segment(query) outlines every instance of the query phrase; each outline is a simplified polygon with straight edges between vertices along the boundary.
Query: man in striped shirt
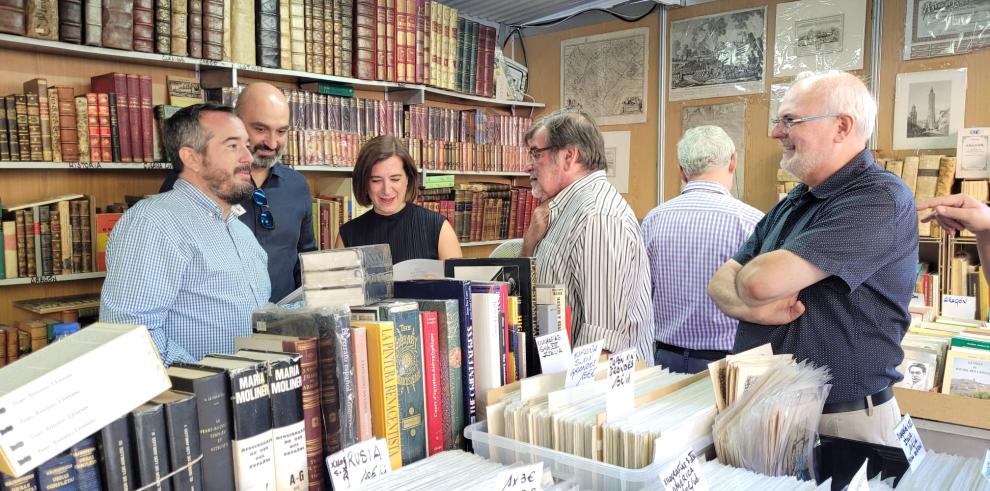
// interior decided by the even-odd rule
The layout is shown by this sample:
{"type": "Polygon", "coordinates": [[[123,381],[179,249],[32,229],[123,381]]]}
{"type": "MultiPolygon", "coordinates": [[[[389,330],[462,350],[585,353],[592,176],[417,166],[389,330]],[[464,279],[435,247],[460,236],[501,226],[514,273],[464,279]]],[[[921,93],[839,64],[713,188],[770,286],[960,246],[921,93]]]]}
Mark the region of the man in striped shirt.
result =
{"type": "Polygon", "coordinates": [[[596,124],[587,114],[564,110],[547,116],[532,126],[525,136],[530,155],[528,167],[534,196],[543,202],[535,212],[530,228],[525,235],[522,256],[536,255],[538,283],[557,283],[565,285],[567,300],[573,311],[573,345],[579,346],[601,339],[605,351],[617,352],[632,348],[647,365],[653,365],[652,332],[653,313],[650,298],[649,266],[637,219],[627,202],[607,180],[603,140],[596,124]]]}
{"type": "Polygon", "coordinates": [[[730,195],[737,163],[735,145],[725,131],[716,126],[701,126],[687,131],[677,146],[680,173],[685,185],[680,195],[652,210],[643,221],[642,230],[652,273],[652,292],[655,324],[656,362],[676,372],[695,373],[705,370],[711,361],[720,359],[731,352],[738,322],[722,313],[707,294],[707,283],[716,270],[732,256],[751,234],[763,213],[730,195]]]}

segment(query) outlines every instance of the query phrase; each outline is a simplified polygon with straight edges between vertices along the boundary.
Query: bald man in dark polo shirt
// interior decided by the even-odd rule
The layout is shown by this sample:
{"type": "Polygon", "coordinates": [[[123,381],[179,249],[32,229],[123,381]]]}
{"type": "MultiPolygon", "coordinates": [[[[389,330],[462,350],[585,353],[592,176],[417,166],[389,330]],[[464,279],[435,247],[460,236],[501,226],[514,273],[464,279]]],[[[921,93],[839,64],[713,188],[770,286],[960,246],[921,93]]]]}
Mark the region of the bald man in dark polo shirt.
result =
{"type": "Polygon", "coordinates": [[[890,387],[903,377],[895,370],[904,356],[900,344],[910,322],[908,306],[913,291],[918,251],[917,215],[912,195],[902,180],[878,167],[866,145],[873,129],[877,105],[859,78],[843,72],[800,75],[782,101],[772,135],[784,146],[781,166],[799,178],[802,182],[768,213],[742,248],[716,272],[709,284],[709,293],[723,312],[740,320],[733,351],[738,352],[769,342],[776,353],[792,353],[797,358],[830,368],[832,388],[825,405],[819,429],[821,434],[886,445],[897,445],[894,430],[901,413],[890,387]]]}

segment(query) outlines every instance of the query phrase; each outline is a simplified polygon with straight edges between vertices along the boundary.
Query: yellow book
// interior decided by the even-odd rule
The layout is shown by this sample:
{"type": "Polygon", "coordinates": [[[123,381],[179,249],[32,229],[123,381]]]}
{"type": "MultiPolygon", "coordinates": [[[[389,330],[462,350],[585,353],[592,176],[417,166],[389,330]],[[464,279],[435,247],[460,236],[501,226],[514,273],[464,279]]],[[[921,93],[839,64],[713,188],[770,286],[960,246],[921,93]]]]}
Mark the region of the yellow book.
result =
{"type": "Polygon", "coordinates": [[[976,293],[978,301],[978,310],[979,320],[984,321],[988,321],[988,313],[990,313],[990,291],[988,291],[988,284],[982,270],[982,265],[977,268],[977,275],[979,283],[979,289],[976,293]]]}
{"type": "Polygon", "coordinates": [[[233,4],[232,11],[232,17],[231,50],[231,62],[247,65],[256,65],[255,15],[255,4],[253,0],[232,0],[233,4]]]}
{"type": "Polygon", "coordinates": [[[364,327],[367,332],[367,342],[372,421],[372,429],[375,436],[386,440],[393,470],[400,468],[402,464],[400,424],[394,326],[391,321],[360,321],[352,320],[351,327],[364,327]]]}
{"type": "Polygon", "coordinates": [[[918,176],[919,167],[919,160],[916,156],[915,158],[905,158],[902,165],[901,179],[903,179],[913,195],[915,195],[918,176]]]}

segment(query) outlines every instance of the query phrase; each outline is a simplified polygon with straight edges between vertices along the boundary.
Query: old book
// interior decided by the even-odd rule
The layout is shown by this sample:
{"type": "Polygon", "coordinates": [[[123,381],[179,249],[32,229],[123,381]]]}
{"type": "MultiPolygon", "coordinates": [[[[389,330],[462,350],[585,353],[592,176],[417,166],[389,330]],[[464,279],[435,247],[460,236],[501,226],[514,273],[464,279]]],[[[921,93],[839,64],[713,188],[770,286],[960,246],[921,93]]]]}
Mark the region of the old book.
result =
{"type": "Polygon", "coordinates": [[[231,408],[233,431],[232,443],[235,483],[238,489],[261,487],[263,489],[274,489],[275,479],[275,470],[272,458],[273,447],[272,434],[272,416],[269,389],[265,368],[262,363],[221,355],[208,355],[195,365],[223,369],[228,376],[228,386],[231,392],[231,408]]]}
{"type": "Polygon", "coordinates": [[[19,94],[14,94],[5,99],[8,115],[8,123],[9,125],[10,114],[14,114],[14,120],[15,124],[10,125],[10,137],[12,150],[14,146],[13,142],[16,139],[19,152],[19,160],[26,161],[31,161],[30,131],[28,124],[28,120],[27,99],[25,95],[19,94]],[[14,132],[16,129],[16,138],[14,138],[14,132]],[[15,108],[11,112],[11,107],[15,108]]]}
{"type": "Polygon", "coordinates": [[[40,161],[44,160],[42,132],[41,130],[40,109],[39,99],[37,93],[29,93],[24,95],[27,115],[28,136],[30,160],[35,161],[40,161]]]}
{"type": "Polygon", "coordinates": [[[19,477],[15,477],[4,474],[0,474],[0,489],[5,491],[9,490],[26,491],[39,491],[38,483],[35,472],[29,472],[19,477]]]}
{"type": "Polygon", "coordinates": [[[323,64],[320,68],[320,72],[330,75],[334,75],[334,55],[338,52],[339,38],[340,33],[335,28],[335,20],[339,22],[339,0],[322,0],[323,16],[323,41],[324,49],[323,64]]]}
{"type": "Polygon", "coordinates": [[[386,440],[392,467],[394,470],[402,466],[402,454],[403,448],[401,442],[396,361],[395,328],[391,321],[353,321],[352,326],[366,328],[368,337],[369,380],[371,392],[372,425],[375,436],[386,440]]]}
{"type": "Polygon", "coordinates": [[[373,429],[371,419],[371,408],[367,336],[367,330],[362,327],[352,327],[351,336],[352,355],[354,368],[357,427],[357,441],[363,441],[373,438],[373,429]]]}
{"type": "Polygon", "coordinates": [[[181,365],[175,365],[168,368],[167,372],[172,382],[173,389],[196,394],[199,429],[199,445],[204,457],[200,467],[206,470],[202,474],[204,490],[234,491],[233,455],[231,449],[232,427],[230,421],[230,392],[227,386],[226,375],[221,371],[198,369],[181,365]]]}
{"type": "Polygon", "coordinates": [[[918,169],[919,160],[916,156],[912,158],[904,158],[901,177],[913,195],[915,195],[919,168],[918,169]]]}
{"type": "Polygon", "coordinates": [[[61,233],[62,233],[62,222],[60,217],[59,202],[48,205],[50,212],[51,243],[52,265],[52,270],[54,275],[60,275],[64,273],[61,233]]]}
{"type": "MultiPolygon", "coordinates": [[[[17,277],[24,277],[29,276],[29,268],[27,262],[27,222],[25,210],[17,210],[13,212],[15,216],[16,250],[17,277]]],[[[13,352],[16,353],[16,347],[13,352]]]]}
{"type": "Polygon", "coordinates": [[[272,409],[273,452],[275,466],[276,490],[300,490],[308,488],[307,476],[308,462],[306,448],[306,439],[302,395],[301,354],[295,353],[275,352],[241,349],[236,352],[235,356],[262,362],[266,365],[272,409]]]}
{"type": "Polygon", "coordinates": [[[109,112],[109,122],[111,150],[110,161],[114,162],[118,162],[122,161],[121,157],[120,134],[120,129],[118,112],[117,108],[118,104],[118,98],[116,94],[111,92],[107,96],[107,108],[109,112]]]}
{"type": "Polygon", "coordinates": [[[345,77],[354,77],[353,65],[354,51],[354,16],[355,0],[340,0],[342,6],[341,11],[341,29],[340,27],[341,38],[339,46],[340,52],[340,70],[335,75],[345,77]]]}
{"type": "Polygon", "coordinates": [[[377,45],[376,24],[377,9],[376,0],[355,0],[354,33],[354,65],[356,70],[355,77],[373,81],[376,77],[377,45]]]}
{"type": "Polygon", "coordinates": [[[135,461],[138,477],[138,482],[141,487],[151,485],[150,489],[156,489],[162,491],[171,491],[171,483],[167,480],[162,481],[163,477],[171,472],[164,407],[161,403],[146,402],[130,413],[131,433],[135,450],[135,461]]]}
{"type": "Polygon", "coordinates": [[[154,51],[154,35],[155,31],[154,24],[155,15],[154,11],[155,7],[155,0],[133,0],[133,50],[137,51],[150,53],[154,51]]]}
{"type": "Polygon", "coordinates": [[[387,30],[386,35],[388,35],[388,29],[391,27],[394,33],[394,40],[391,46],[394,53],[393,58],[395,66],[395,73],[396,81],[402,82],[406,82],[406,14],[405,10],[406,4],[405,0],[394,0],[393,4],[394,14],[389,14],[394,16],[394,26],[387,26],[387,30]]]}
{"type": "MultiPolygon", "coordinates": [[[[57,162],[64,162],[61,147],[61,128],[59,116],[58,89],[54,87],[47,87],[47,104],[48,120],[51,143],[52,161],[57,162]]],[[[4,132],[0,129],[0,141],[4,132]]],[[[42,108],[43,112],[46,109],[42,108]]]]}
{"type": "Polygon", "coordinates": [[[199,59],[204,58],[203,49],[203,14],[204,0],[188,0],[187,8],[188,10],[188,20],[187,24],[188,34],[188,56],[194,58],[199,59]]]}
{"type": "Polygon", "coordinates": [[[275,68],[279,68],[281,59],[279,25],[280,21],[279,14],[279,0],[256,0],[254,5],[256,30],[255,31],[255,42],[257,47],[256,58],[253,63],[261,66],[275,68]]]}
{"type": "Polygon", "coordinates": [[[90,160],[93,162],[102,162],[102,155],[101,126],[99,116],[99,103],[97,94],[91,92],[86,94],[87,125],[89,137],[90,160]]]}
{"type": "Polygon", "coordinates": [[[326,42],[325,29],[325,11],[324,2],[327,0],[312,0],[310,3],[310,32],[311,46],[307,44],[307,48],[312,48],[306,55],[312,57],[310,68],[312,72],[321,74],[325,73],[326,42]]]}
{"type": "MultiPolygon", "coordinates": [[[[130,50],[134,47],[135,33],[135,3],[129,0],[105,0],[102,7],[102,46],[126,50],[130,50]]],[[[100,92],[105,90],[93,87],[92,90],[100,92]]]]}
{"type": "Polygon", "coordinates": [[[17,239],[16,226],[16,221],[14,218],[5,216],[2,223],[3,243],[3,249],[5,268],[5,277],[8,279],[19,277],[18,268],[17,239]]]}
{"type": "Polygon", "coordinates": [[[375,19],[376,23],[375,27],[376,43],[376,59],[375,64],[376,70],[375,80],[387,80],[387,52],[388,54],[386,25],[388,21],[386,0],[375,0],[376,12],[375,19]]]}
{"type": "Polygon", "coordinates": [[[37,78],[24,82],[23,87],[26,93],[36,95],[37,99],[39,118],[40,134],[42,149],[42,160],[47,161],[53,161],[50,116],[50,110],[48,102],[48,84],[46,79],[42,78],[37,78]]]}
{"type": "Polygon", "coordinates": [[[5,115],[10,155],[9,160],[21,160],[20,151],[18,121],[18,117],[16,109],[16,98],[13,94],[3,98],[5,110],[5,115]]]}
{"type": "Polygon", "coordinates": [[[99,129],[99,134],[101,157],[100,161],[107,162],[113,161],[113,148],[110,108],[109,94],[104,93],[96,94],[97,102],[97,114],[99,129]]]}
{"type": "Polygon", "coordinates": [[[38,232],[36,236],[40,237],[40,246],[39,263],[41,267],[40,271],[42,276],[51,276],[53,273],[53,264],[51,234],[50,209],[49,205],[43,205],[35,208],[37,211],[38,232]]]}
{"type": "Polygon", "coordinates": [[[74,459],[74,466],[76,474],[76,484],[79,491],[102,491],[103,487],[98,459],[96,438],[95,435],[83,439],[71,447],[69,451],[74,459]]]}
{"type": "Polygon", "coordinates": [[[25,0],[26,36],[36,38],[50,40],[58,40],[58,5],[56,0],[25,0]]]}
{"type": "Polygon", "coordinates": [[[171,0],[154,0],[154,31],[155,51],[164,54],[170,54],[171,50],[171,33],[172,29],[171,22],[171,0]]]}
{"type": "Polygon", "coordinates": [[[14,160],[11,158],[8,135],[8,125],[6,113],[6,106],[3,101],[3,98],[0,98],[0,160],[14,160]]]}
{"type": "Polygon", "coordinates": [[[289,0],[289,5],[290,13],[289,24],[291,65],[283,68],[290,68],[293,70],[301,71],[307,69],[306,60],[306,45],[305,12],[304,0],[289,0]]]}
{"type": "Polygon", "coordinates": [[[177,56],[188,56],[189,35],[188,25],[189,21],[189,4],[188,0],[171,0],[171,13],[170,26],[171,30],[170,49],[171,54],[177,56]]]}
{"type": "Polygon", "coordinates": [[[57,491],[68,491],[77,489],[77,477],[74,465],[75,463],[73,456],[69,453],[63,453],[41,464],[36,470],[37,481],[38,489],[57,491]]]}
{"type": "Polygon", "coordinates": [[[222,22],[223,26],[222,30],[223,38],[222,46],[223,52],[223,61],[232,61],[232,49],[233,23],[232,19],[233,15],[233,6],[234,0],[223,0],[223,11],[222,22]]]}
{"type": "Polygon", "coordinates": [[[150,75],[139,75],[139,93],[141,128],[141,136],[143,159],[144,162],[154,162],[154,125],[152,107],[152,83],[150,75]]]}
{"type": "Polygon", "coordinates": [[[231,62],[247,65],[255,65],[257,47],[255,35],[255,0],[232,0],[231,62]]]}
{"type": "Polygon", "coordinates": [[[953,184],[955,180],[956,162],[956,157],[943,156],[939,159],[938,176],[935,192],[935,196],[948,196],[952,191],[953,184]]]}
{"type": "Polygon", "coordinates": [[[429,55],[428,49],[429,45],[427,24],[428,14],[427,6],[429,2],[426,0],[413,0],[414,8],[415,29],[414,33],[415,39],[415,55],[414,82],[418,84],[426,83],[424,80],[424,62],[429,55]]]}
{"type": "Polygon", "coordinates": [[[278,32],[279,34],[279,67],[286,69],[291,69],[291,15],[290,0],[278,0],[279,24],[278,32]]]}
{"type": "Polygon", "coordinates": [[[202,0],[203,10],[203,29],[202,33],[203,53],[203,58],[213,60],[222,60],[225,48],[224,47],[225,38],[224,33],[224,0],[202,0]]]}
{"type": "Polygon", "coordinates": [[[235,337],[235,350],[249,349],[265,351],[280,351],[299,354],[302,384],[302,405],[305,427],[308,484],[311,491],[318,491],[322,489],[323,475],[323,452],[322,417],[320,409],[320,387],[317,346],[317,339],[312,337],[302,337],[262,333],[255,333],[248,337],[235,337]]]}
{"type": "Polygon", "coordinates": [[[80,153],[79,140],[74,97],[74,93],[72,87],[60,86],[56,86],[57,96],[60,143],[62,155],[62,160],[66,162],[76,162],[80,160],[80,153]]]}
{"type": "Polygon", "coordinates": [[[59,40],[70,43],[77,44],[81,44],[82,40],[82,0],[58,0],[58,7],[59,29],[59,40]]]}
{"type": "MultiPolygon", "coordinates": [[[[101,0],[82,0],[83,4],[83,44],[91,46],[102,46],[102,25],[104,24],[101,0]]],[[[128,43],[132,42],[128,39],[128,43]]]]}
{"type": "Polygon", "coordinates": [[[385,16],[384,20],[385,26],[385,69],[386,75],[385,80],[392,81],[396,81],[396,58],[395,54],[396,48],[396,0],[385,0],[385,16]]]}
{"type": "Polygon", "coordinates": [[[25,0],[0,0],[0,32],[9,33],[19,35],[25,35],[25,13],[24,6],[25,0]]]}
{"type": "Polygon", "coordinates": [[[197,399],[195,394],[173,390],[169,390],[153,398],[151,402],[163,405],[170,467],[174,472],[183,469],[169,479],[173,490],[178,491],[190,491],[202,489],[202,470],[201,451],[199,435],[200,430],[197,412],[197,399]]]}
{"type": "Polygon", "coordinates": [[[126,91],[128,102],[129,116],[128,116],[130,139],[129,137],[133,162],[139,162],[144,161],[143,150],[143,141],[142,136],[144,132],[141,108],[141,81],[139,75],[127,73],[125,77],[126,79],[126,91]]]}

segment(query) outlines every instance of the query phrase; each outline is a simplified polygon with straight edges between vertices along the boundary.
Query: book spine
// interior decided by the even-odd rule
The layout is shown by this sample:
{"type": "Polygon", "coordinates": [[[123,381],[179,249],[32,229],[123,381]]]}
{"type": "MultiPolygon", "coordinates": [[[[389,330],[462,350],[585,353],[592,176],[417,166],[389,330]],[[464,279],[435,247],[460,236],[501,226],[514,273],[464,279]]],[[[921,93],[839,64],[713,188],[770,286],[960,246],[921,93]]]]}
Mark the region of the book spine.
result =
{"type": "Polygon", "coordinates": [[[189,37],[189,32],[188,28],[189,22],[189,0],[172,0],[171,5],[171,25],[170,53],[175,56],[188,56],[189,37]]]}
{"type": "Polygon", "coordinates": [[[167,54],[171,54],[171,34],[172,30],[171,21],[171,0],[154,0],[154,31],[155,51],[158,53],[167,54]]]}
{"type": "Polygon", "coordinates": [[[291,4],[290,0],[278,0],[278,14],[279,25],[278,29],[279,39],[279,68],[291,69],[291,4]]]}
{"type": "Polygon", "coordinates": [[[427,449],[427,455],[432,455],[444,451],[444,432],[443,409],[444,401],[441,394],[441,377],[447,375],[441,373],[440,362],[439,332],[437,314],[436,312],[420,312],[420,318],[422,329],[422,350],[423,358],[422,371],[425,400],[425,414],[427,449]]]}
{"type": "Polygon", "coordinates": [[[63,266],[61,245],[62,243],[61,233],[62,226],[58,202],[50,205],[50,219],[51,241],[52,265],[54,275],[59,275],[63,274],[63,266]]]}
{"type": "Polygon", "coordinates": [[[28,132],[29,152],[30,160],[35,161],[44,161],[43,143],[40,114],[41,116],[38,94],[34,93],[25,94],[28,132]]]}
{"type": "Polygon", "coordinates": [[[101,132],[101,126],[99,116],[99,103],[96,93],[86,93],[86,112],[90,159],[93,163],[102,161],[102,149],[100,136],[101,132]]]}
{"type": "Polygon", "coordinates": [[[6,106],[2,98],[0,98],[0,160],[8,161],[13,159],[11,158],[8,135],[8,124],[6,112],[6,106]]]}
{"type": "Polygon", "coordinates": [[[121,148],[120,130],[118,110],[118,99],[116,93],[108,93],[108,105],[111,141],[111,161],[116,162],[122,161],[121,148]]]}
{"type": "Polygon", "coordinates": [[[274,489],[275,470],[273,461],[272,418],[269,388],[264,367],[260,363],[253,367],[228,371],[232,393],[233,435],[232,447],[234,467],[235,482],[237,489],[274,489]]]}
{"type": "Polygon", "coordinates": [[[133,0],[133,31],[132,50],[150,53],[154,51],[154,36],[155,0],[133,0]]]}
{"type": "Polygon", "coordinates": [[[353,62],[354,56],[354,0],[340,0],[342,5],[341,16],[341,22],[340,59],[341,67],[338,76],[349,77],[354,76],[353,62]]]}
{"type": "Polygon", "coordinates": [[[402,464],[406,465],[425,458],[426,446],[424,412],[424,399],[422,374],[422,334],[418,311],[414,308],[404,310],[392,309],[387,317],[395,323],[396,349],[396,363],[399,409],[401,421],[402,464]]]}
{"type": "Polygon", "coordinates": [[[299,71],[307,69],[306,14],[306,10],[304,0],[289,0],[290,17],[289,21],[290,25],[290,34],[291,66],[286,68],[299,71]]]}
{"type": "Polygon", "coordinates": [[[225,46],[224,25],[224,0],[202,0],[203,10],[202,32],[203,56],[206,59],[219,61],[224,59],[225,46]]]}
{"type": "Polygon", "coordinates": [[[192,464],[201,454],[199,435],[199,425],[197,414],[196,400],[193,395],[185,398],[165,403],[164,407],[165,421],[167,432],[170,463],[172,471],[185,468],[170,478],[173,489],[179,491],[189,491],[201,489],[201,461],[196,463],[192,464]]]}
{"type": "MultiPolygon", "coordinates": [[[[102,26],[103,22],[102,17],[102,4],[101,0],[82,0],[83,4],[83,25],[82,38],[83,44],[91,46],[102,46],[103,31],[102,26]]],[[[130,46],[130,40],[128,40],[128,46],[130,46]]]]}
{"type": "Polygon", "coordinates": [[[169,455],[164,410],[162,404],[148,404],[141,406],[131,413],[132,434],[136,453],[136,464],[140,486],[146,486],[153,483],[159,483],[152,488],[164,491],[171,491],[171,484],[168,480],[162,481],[162,477],[170,473],[169,455]]]}
{"type": "Polygon", "coordinates": [[[26,35],[33,38],[57,41],[58,37],[59,24],[58,19],[58,8],[56,0],[26,0],[25,16],[26,22],[26,35]]]}
{"type": "Polygon", "coordinates": [[[101,480],[99,463],[97,457],[97,445],[95,436],[91,436],[84,439],[71,447],[70,451],[74,459],[74,463],[77,480],[76,481],[79,491],[100,491],[103,489],[101,480]]]}
{"type": "MultiPolygon", "coordinates": [[[[27,97],[22,95],[15,95],[10,97],[15,101],[15,125],[11,126],[16,129],[17,139],[19,151],[19,160],[26,161],[31,161],[31,156],[30,133],[28,122],[27,97]]],[[[13,130],[10,135],[13,137],[13,130]]],[[[8,115],[10,109],[8,105],[8,115]]]]}
{"type": "Polygon", "coordinates": [[[402,467],[402,450],[398,402],[398,393],[394,325],[390,322],[374,322],[356,323],[360,327],[365,327],[368,333],[369,383],[371,390],[372,423],[374,435],[379,438],[385,438],[393,470],[402,467]]]}
{"type": "Polygon", "coordinates": [[[225,375],[220,372],[214,375],[198,379],[187,379],[170,374],[174,390],[195,393],[199,428],[199,445],[203,454],[202,469],[203,488],[210,491],[234,491],[234,477],[233,456],[231,448],[232,434],[232,426],[230,420],[230,394],[225,375]]]}
{"type": "Polygon", "coordinates": [[[371,416],[371,398],[370,391],[367,334],[366,328],[360,327],[353,327],[351,335],[352,350],[354,365],[357,423],[357,441],[365,441],[374,437],[371,416]]]}
{"type": "Polygon", "coordinates": [[[12,220],[2,221],[3,243],[3,248],[5,267],[5,277],[9,279],[19,277],[18,266],[17,241],[16,225],[16,221],[12,220]]]}
{"type": "Polygon", "coordinates": [[[0,32],[9,33],[22,36],[25,35],[25,30],[26,24],[25,17],[24,0],[14,0],[0,4],[0,32]]]}
{"type": "Polygon", "coordinates": [[[146,75],[140,75],[139,80],[140,108],[141,126],[141,137],[144,162],[150,162],[154,161],[153,130],[154,123],[153,119],[152,102],[152,84],[151,77],[146,75]]]}
{"type": "Polygon", "coordinates": [[[19,477],[9,476],[5,474],[0,474],[0,488],[4,491],[36,491],[40,490],[36,476],[36,472],[29,472],[19,477]]]}
{"type": "MultiPolygon", "coordinates": [[[[53,160],[50,118],[50,109],[48,99],[47,81],[45,79],[37,78],[24,83],[24,87],[25,91],[35,96],[37,100],[38,116],[38,131],[41,141],[42,160],[47,161],[53,160]]],[[[29,111],[29,120],[31,117],[31,111],[29,111]]],[[[34,104],[30,99],[29,104],[34,104]]]]}
{"type": "Polygon", "coordinates": [[[305,427],[308,484],[311,491],[317,491],[322,489],[322,462],[323,442],[320,403],[320,384],[318,363],[317,342],[315,338],[310,338],[283,342],[283,351],[300,354],[301,393],[302,408],[305,427]]]}
{"type": "Polygon", "coordinates": [[[69,453],[64,453],[55,457],[40,465],[36,470],[38,489],[56,491],[60,490],[67,491],[78,489],[74,457],[69,453]]]}
{"type": "Polygon", "coordinates": [[[204,0],[188,0],[188,21],[187,25],[188,33],[188,56],[197,59],[205,58],[203,50],[204,28],[204,17],[203,19],[204,0]]]}
{"type": "Polygon", "coordinates": [[[306,477],[308,465],[306,447],[306,438],[302,398],[301,358],[297,355],[286,359],[268,362],[267,364],[273,422],[273,442],[275,473],[275,490],[300,491],[308,488],[306,477]]]}
{"type": "Polygon", "coordinates": [[[275,68],[279,67],[281,58],[279,27],[280,20],[279,15],[279,0],[256,0],[255,7],[255,13],[256,29],[255,33],[257,48],[255,63],[260,66],[275,68]]]}
{"type": "Polygon", "coordinates": [[[324,74],[334,75],[335,65],[335,61],[334,57],[338,50],[339,40],[335,38],[335,34],[339,39],[339,32],[335,28],[335,20],[339,20],[339,15],[336,15],[336,10],[339,6],[339,0],[322,0],[323,16],[323,27],[322,31],[324,51],[323,62],[320,68],[324,74]]]}
{"type": "Polygon", "coordinates": [[[113,161],[113,154],[112,131],[110,112],[109,94],[104,93],[96,94],[97,100],[97,114],[99,131],[100,151],[100,161],[105,162],[113,161]]]}
{"type": "MultiPolygon", "coordinates": [[[[58,89],[54,87],[47,87],[47,94],[48,110],[50,130],[52,157],[53,162],[63,162],[62,144],[61,137],[61,127],[59,113],[59,108],[58,89]]],[[[0,127],[0,141],[5,135],[0,127]]],[[[0,125],[4,123],[4,118],[0,114],[0,125]]],[[[0,150],[4,146],[0,143],[0,150]]],[[[2,112],[3,108],[0,108],[0,112],[2,112]]]]}
{"type": "Polygon", "coordinates": [[[52,248],[51,235],[50,208],[46,205],[35,207],[38,212],[38,225],[39,231],[37,235],[40,239],[41,274],[45,276],[49,276],[53,274],[52,248]]]}

